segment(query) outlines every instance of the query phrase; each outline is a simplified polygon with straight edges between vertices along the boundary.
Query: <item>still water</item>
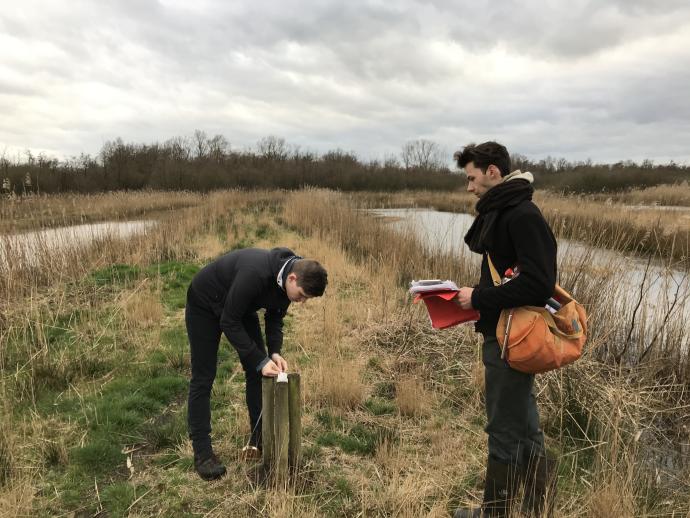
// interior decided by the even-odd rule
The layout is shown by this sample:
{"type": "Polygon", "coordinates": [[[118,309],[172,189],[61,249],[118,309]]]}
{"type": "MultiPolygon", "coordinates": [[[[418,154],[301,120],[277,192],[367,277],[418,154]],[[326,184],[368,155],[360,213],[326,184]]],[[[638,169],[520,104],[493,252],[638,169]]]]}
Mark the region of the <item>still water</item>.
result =
{"type": "MultiPolygon", "coordinates": [[[[690,297],[690,289],[687,272],[669,268],[657,262],[648,263],[648,259],[606,249],[598,248],[579,242],[563,239],[558,239],[558,265],[562,271],[585,268],[591,274],[595,275],[599,274],[602,278],[601,290],[605,290],[614,283],[617,290],[624,289],[630,294],[621,302],[628,305],[627,309],[637,304],[640,290],[644,290],[644,303],[651,314],[661,310],[673,300],[677,293],[681,299],[690,297]]],[[[468,214],[443,212],[424,209],[376,209],[369,211],[376,215],[388,218],[391,226],[400,231],[412,231],[429,249],[447,252],[451,252],[479,263],[479,256],[469,252],[464,242],[464,236],[472,223],[475,216],[468,214]]],[[[690,303],[677,304],[675,310],[690,318],[690,303]]]]}
{"type": "Polygon", "coordinates": [[[133,220],[121,222],[114,221],[90,224],[83,224],[15,234],[0,235],[0,268],[7,267],[7,256],[26,264],[31,265],[38,250],[51,250],[56,252],[85,247],[97,239],[111,238],[122,239],[130,236],[144,233],[158,223],[152,220],[133,220]]]}

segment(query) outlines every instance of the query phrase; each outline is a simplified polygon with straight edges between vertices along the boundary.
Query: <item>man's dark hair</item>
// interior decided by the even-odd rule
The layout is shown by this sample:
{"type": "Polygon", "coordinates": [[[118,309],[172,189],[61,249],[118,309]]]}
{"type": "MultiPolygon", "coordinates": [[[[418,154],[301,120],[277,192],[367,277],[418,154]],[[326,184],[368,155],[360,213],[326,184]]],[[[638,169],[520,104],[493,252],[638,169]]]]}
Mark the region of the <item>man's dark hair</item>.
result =
{"type": "Polygon", "coordinates": [[[303,289],[306,294],[311,297],[317,297],[322,296],[328,283],[328,275],[326,271],[320,263],[314,260],[305,259],[295,260],[291,273],[297,274],[297,285],[303,289]]]}
{"type": "Polygon", "coordinates": [[[463,150],[455,153],[454,158],[457,162],[458,168],[464,168],[467,164],[471,162],[484,173],[490,165],[495,165],[499,170],[503,178],[510,173],[511,165],[510,156],[505,146],[493,141],[489,141],[476,145],[472,143],[465,146],[463,150]]]}

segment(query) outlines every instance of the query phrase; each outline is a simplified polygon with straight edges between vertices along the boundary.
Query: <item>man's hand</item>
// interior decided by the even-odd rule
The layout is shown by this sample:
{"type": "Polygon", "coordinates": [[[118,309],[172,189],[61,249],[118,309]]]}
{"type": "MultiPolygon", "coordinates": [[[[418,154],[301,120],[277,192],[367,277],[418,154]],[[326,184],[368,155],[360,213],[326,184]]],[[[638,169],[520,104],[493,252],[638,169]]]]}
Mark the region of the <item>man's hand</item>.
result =
{"type": "Polygon", "coordinates": [[[262,375],[268,377],[276,377],[281,371],[274,361],[269,361],[264,366],[261,370],[262,375]]]}
{"type": "Polygon", "coordinates": [[[275,353],[271,355],[271,359],[272,359],[280,370],[282,372],[287,372],[288,370],[288,365],[286,361],[280,354],[276,353],[275,353]]]}
{"type": "Polygon", "coordinates": [[[458,305],[463,309],[468,310],[473,309],[471,300],[473,291],[473,288],[466,287],[462,287],[456,296],[455,300],[458,305]]]}

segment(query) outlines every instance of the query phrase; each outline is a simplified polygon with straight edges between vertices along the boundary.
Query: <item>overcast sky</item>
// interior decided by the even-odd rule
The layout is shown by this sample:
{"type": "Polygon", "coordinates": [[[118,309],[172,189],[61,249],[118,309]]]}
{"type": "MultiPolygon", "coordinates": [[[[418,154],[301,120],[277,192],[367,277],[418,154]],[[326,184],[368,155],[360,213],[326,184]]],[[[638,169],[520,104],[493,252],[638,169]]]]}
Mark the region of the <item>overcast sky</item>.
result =
{"type": "Polygon", "coordinates": [[[61,157],[83,153],[97,154],[104,142],[120,137],[125,141],[152,142],[200,131],[225,135],[235,150],[250,147],[262,136],[275,135],[303,148],[319,152],[337,148],[353,151],[365,159],[398,155],[405,141],[423,138],[435,141],[450,153],[467,143],[495,139],[532,158],[550,156],[601,161],[654,159],[690,163],[690,2],[686,0],[569,0],[375,1],[91,0],[0,0],[0,152],[14,157],[21,148],[61,157]]]}

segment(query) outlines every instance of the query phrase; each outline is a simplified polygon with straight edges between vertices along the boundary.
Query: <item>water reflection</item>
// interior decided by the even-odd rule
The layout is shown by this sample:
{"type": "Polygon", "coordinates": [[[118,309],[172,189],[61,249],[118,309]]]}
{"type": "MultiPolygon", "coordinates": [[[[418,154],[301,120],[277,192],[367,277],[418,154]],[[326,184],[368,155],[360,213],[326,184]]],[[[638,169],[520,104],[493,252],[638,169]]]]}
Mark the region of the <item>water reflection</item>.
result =
{"type": "Polygon", "coordinates": [[[135,221],[116,222],[114,221],[70,226],[16,234],[0,235],[0,268],[7,266],[7,256],[18,259],[26,264],[33,264],[38,250],[50,250],[55,252],[84,247],[99,239],[108,238],[125,238],[130,236],[144,233],[158,222],[151,220],[133,220],[135,221]]]}

